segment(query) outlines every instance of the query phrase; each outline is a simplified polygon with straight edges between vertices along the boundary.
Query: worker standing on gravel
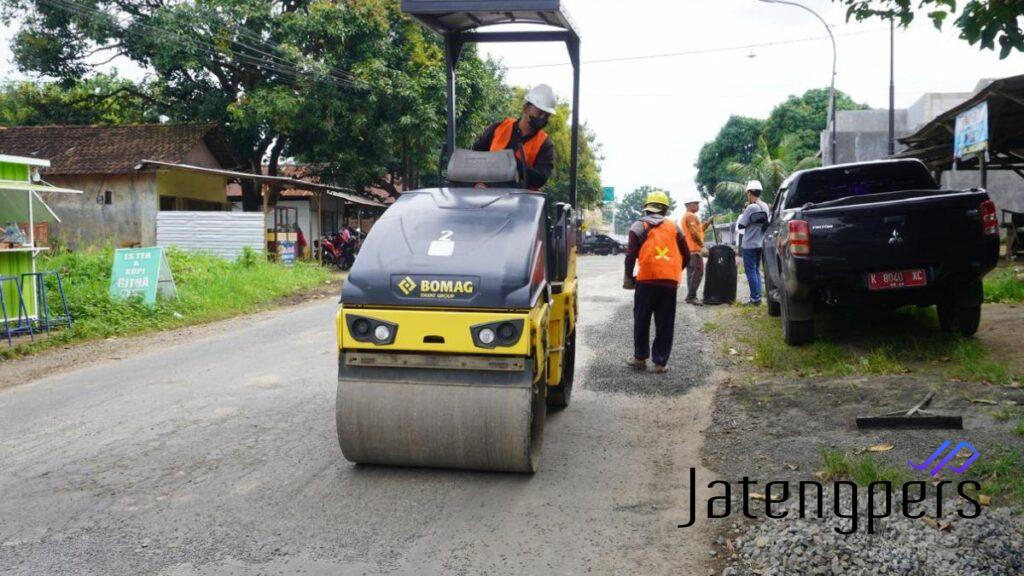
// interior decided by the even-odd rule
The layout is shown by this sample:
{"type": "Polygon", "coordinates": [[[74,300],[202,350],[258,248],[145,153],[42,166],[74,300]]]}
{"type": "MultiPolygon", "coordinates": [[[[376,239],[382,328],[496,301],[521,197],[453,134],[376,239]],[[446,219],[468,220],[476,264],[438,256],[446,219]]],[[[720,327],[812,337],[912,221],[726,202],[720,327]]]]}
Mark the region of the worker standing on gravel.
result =
{"type": "Polygon", "coordinates": [[[670,202],[666,192],[656,191],[646,197],[641,219],[631,225],[625,262],[624,289],[634,289],[634,355],[626,363],[637,370],[646,370],[648,357],[652,357],[655,373],[665,373],[672,346],[678,286],[682,278],[682,272],[690,258],[690,252],[683,231],[675,221],[667,218],[670,202]],[[652,347],[650,343],[650,328],[652,315],[655,323],[655,336],[652,347]],[[634,278],[634,266],[638,270],[634,278]]]}
{"type": "Polygon", "coordinates": [[[686,197],[684,203],[685,209],[684,216],[679,223],[685,235],[687,245],[690,251],[690,256],[687,267],[687,290],[686,303],[693,305],[700,305],[697,299],[697,292],[703,279],[704,271],[703,253],[705,246],[705,234],[712,222],[711,218],[702,222],[697,215],[700,205],[700,197],[694,191],[686,197]]]}
{"type": "Polygon", "coordinates": [[[760,268],[764,233],[768,226],[769,206],[760,199],[763,192],[761,181],[753,180],[748,183],[746,188],[748,203],[738,220],[738,229],[742,231],[740,245],[745,275],[747,279],[750,293],[748,305],[759,306],[762,301],[762,286],[760,268]]]}

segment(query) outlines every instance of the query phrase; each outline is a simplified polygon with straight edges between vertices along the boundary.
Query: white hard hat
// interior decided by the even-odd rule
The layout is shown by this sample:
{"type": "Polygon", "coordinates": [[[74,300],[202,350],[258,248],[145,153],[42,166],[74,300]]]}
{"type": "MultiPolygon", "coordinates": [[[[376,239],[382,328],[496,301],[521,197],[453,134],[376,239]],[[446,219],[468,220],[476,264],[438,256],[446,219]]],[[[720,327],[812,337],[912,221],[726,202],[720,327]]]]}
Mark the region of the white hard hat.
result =
{"type": "Polygon", "coordinates": [[[681,204],[685,205],[691,203],[699,203],[701,200],[699,193],[695,191],[690,191],[685,193],[684,193],[681,204]]]}
{"type": "Polygon", "coordinates": [[[750,180],[747,184],[745,190],[749,191],[754,190],[761,192],[763,192],[763,187],[761,182],[757,180],[750,180]]]}
{"type": "Polygon", "coordinates": [[[539,84],[531,89],[527,94],[525,100],[539,109],[549,114],[554,114],[557,106],[557,99],[553,89],[548,84],[539,84]]]}

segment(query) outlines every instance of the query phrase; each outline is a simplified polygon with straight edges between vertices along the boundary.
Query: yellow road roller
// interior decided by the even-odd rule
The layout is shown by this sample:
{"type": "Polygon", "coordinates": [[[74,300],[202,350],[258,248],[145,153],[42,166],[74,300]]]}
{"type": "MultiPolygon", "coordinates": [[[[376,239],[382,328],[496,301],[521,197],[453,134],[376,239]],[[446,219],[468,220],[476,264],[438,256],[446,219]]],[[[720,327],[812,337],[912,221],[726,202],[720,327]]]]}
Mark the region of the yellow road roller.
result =
{"type": "Polygon", "coordinates": [[[547,409],[567,407],[573,387],[577,309],[576,246],[578,223],[575,213],[579,114],[579,35],[558,0],[463,1],[403,0],[402,10],[444,39],[447,64],[447,186],[406,192],[373,226],[346,281],[337,318],[339,377],[336,408],[338,436],[344,458],[357,463],[533,473],[537,470],[547,409]],[[570,203],[554,203],[541,194],[526,189],[512,150],[482,153],[456,149],[455,102],[455,71],[463,45],[470,42],[520,42],[524,41],[565,42],[574,67],[570,203]],[[481,32],[479,28],[508,23],[543,24],[542,30],[481,32]]]}

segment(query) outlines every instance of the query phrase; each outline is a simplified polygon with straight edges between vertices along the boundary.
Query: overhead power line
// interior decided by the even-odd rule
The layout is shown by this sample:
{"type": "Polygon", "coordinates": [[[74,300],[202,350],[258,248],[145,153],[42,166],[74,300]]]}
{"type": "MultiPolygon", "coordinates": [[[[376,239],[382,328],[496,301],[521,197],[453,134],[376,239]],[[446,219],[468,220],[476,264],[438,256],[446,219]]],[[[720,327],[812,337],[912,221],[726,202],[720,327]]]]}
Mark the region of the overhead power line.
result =
{"type": "MultiPolygon", "coordinates": [[[[780,46],[824,40],[828,40],[828,36],[814,36],[794,39],[723,47],[719,47],[667,53],[663,53],[607,58],[601,59],[583,60],[582,64],[599,64],[693,56],[780,46]]],[[[529,65],[507,66],[506,69],[531,69],[569,66],[570,62],[549,63],[529,65]]],[[[882,32],[889,32],[889,27],[873,29],[862,30],[841,34],[836,34],[837,37],[847,37],[882,32]]]]}

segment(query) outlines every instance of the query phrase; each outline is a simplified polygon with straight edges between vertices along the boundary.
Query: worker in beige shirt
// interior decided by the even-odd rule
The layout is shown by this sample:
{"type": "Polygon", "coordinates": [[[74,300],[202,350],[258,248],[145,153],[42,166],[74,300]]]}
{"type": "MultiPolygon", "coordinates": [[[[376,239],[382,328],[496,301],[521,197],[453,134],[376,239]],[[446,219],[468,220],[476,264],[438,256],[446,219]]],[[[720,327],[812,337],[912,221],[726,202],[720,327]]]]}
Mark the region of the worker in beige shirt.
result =
{"type": "Polygon", "coordinates": [[[700,206],[700,198],[696,192],[691,192],[684,199],[685,211],[680,226],[684,233],[685,239],[690,252],[690,257],[687,268],[687,292],[686,303],[693,305],[699,305],[697,298],[697,291],[703,279],[704,271],[704,265],[702,253],[705,245],[705,233],[712,223],[711,219],[702,222],[697,214],[700,206]]]}

